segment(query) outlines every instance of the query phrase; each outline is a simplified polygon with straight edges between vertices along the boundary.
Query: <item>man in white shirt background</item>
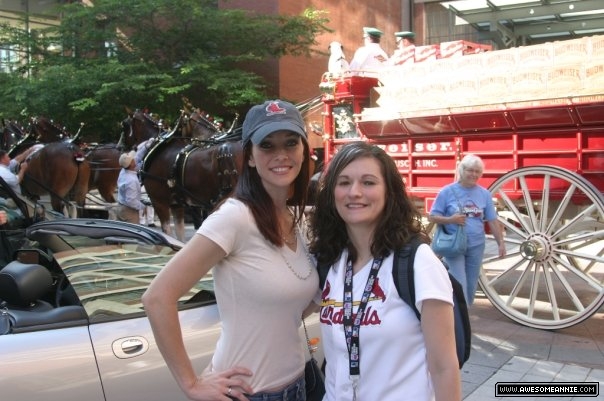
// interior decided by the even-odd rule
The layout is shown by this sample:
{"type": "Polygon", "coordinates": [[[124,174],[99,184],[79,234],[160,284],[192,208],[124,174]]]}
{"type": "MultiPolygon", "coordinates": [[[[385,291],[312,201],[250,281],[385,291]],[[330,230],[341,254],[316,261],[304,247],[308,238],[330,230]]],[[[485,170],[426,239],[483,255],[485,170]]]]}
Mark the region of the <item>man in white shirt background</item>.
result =
{"type": "Polygon", "coordinates": [[[357,49],[351,62],[350,63],[350,69],[353,75],[373,76],[377,75],[377,71],[381,69],[386,63],[388,59],[388,54],[381,48],[380,41],[383,32],[376,28],[370,27],[363,27],[363,33],[364,45],[357,49]]]}

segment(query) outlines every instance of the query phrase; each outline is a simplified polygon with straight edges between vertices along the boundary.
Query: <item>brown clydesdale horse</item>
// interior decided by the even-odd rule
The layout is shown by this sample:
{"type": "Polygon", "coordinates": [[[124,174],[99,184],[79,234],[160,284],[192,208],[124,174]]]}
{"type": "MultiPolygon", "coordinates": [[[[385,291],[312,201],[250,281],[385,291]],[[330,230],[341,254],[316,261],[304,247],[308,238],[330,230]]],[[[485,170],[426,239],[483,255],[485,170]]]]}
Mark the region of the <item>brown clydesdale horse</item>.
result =
{"type": "MultiPolygon", "coordinates": [[[[215,189],[210,187],[209,192],[198,194],[199,188],[194,189],[188,181],[193,177],[205,176],[208,162],[214,154],[212,145],[229,143],[237,119],[228,131],[221,131],[219,127],[204,116],[200,110],[185,107],[174,129],[170,134],[160,138],[148,152],[145,158],[141,174],[141,179],[161,224],[162,230],[172,236],[171,216],[174,222],[176,238],[184,240],[184,219],[185,211],[191,215],[195,228],[200,226],[202,219],[202,215],[210,209],[215,196],[215,189]],[[197,160],[205,159],[199,171],[189,170],[188,166],[197,165],[197,160]],[[202,149],[209,149],[204,153],[199,153],[202,149]]],[[[205,188],[206,184],[202,182],[200,188],[205,188]]]]}
{"type": "Polygon", "coordinates": [[[73,217],[82,215],[88,190],[88,182],[90,174],[90,165],[84,157],[84,153],[77,144],[69,141],[48,143],[30,155],[27,160],[28,166],[21,184],[22,190],[25,195],[36,201],[43,195],[50,194],[52,208],[56,211],[64,214],[64,208],[74,205],[70,202],[74,200],[78,208],[74,214],[73,209],[67,213],[73,217]]]}
{"type": "Polygon", "coordinates": [[[57,212],[64,213],[65,209],[73,206],[72,200],[76,202],[77,209],[74,213],[71,209],[67,214],[74,216],[82,214],[88,190],[88,181],[90,173],[90,168],[81,149],[76,142],[80,131],[72,138],[63,128],[58,126],[51,120],[45,117],[37,117],[31,119],[27,134],[9,150],[10,158],[27,150],[33,151],[26,159],[28,166],[21,184],[22,190],[25,195],[36,201],[43,195],[50,194],[52,208],[57,212]]]}
{"type": "Polygon", "coordinates": [[[192,217],[196,228],[201,224],[201,208],[193,205],[186,205],[178,202],[178,198],[172,196],[175,181],[171,177],[171,170],[180,151],[195,141],[199,144],[211,137],[229,134],[221,131],[197,109],[185,106],[172,132],[157,135],[162,126],[148,114],[138,110],[130,114],[122,123],[122,136],[119,141],[128,147],[151,138],[155,138],[145,156],[145,166],[150,166],[150,160],[154,159],[154,166],[151,172],[143,167],[141,173],[142,182],[151,201],[157,215],[160,220],[163,231],[171,235],[171,214],[173,214],[178,238],[184,238],[184,215],[185,209],[192,217]]]}
{"type": "Polygon", "coordinates": [[[184,215],[186,207],[194,207],[208,213],[218,201],[233,190],[243,163],[243,152],[241,141],[234,141],[227,138],[197,142],[185,137],[169,136],[159,141],[149,152],[145,160],[141,176],[147,192],[165,233],[172,235],[170,223],[170,212],[174,220],[176,238],[184,241],[184,215]]]}

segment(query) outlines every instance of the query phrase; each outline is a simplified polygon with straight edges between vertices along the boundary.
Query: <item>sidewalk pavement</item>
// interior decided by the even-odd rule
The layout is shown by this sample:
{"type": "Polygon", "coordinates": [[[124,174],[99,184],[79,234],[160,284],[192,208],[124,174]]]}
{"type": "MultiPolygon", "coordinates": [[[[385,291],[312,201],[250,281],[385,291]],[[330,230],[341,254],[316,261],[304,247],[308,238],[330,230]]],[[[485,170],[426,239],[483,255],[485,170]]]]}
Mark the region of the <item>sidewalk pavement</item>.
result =
{"type": "Polygon", "coordinates": [[[464,401],[548,400],[572,401],[589,400],[604,400],[604,308],[585,321],[569,328],[553,331],[541,330],[524,326],[511,320],[498,311],[479,290],[474,304],[469,311],[472,328],[472,348],[470,357],[462,369],[462,397],[464,401]],[[599,395],[595,397],[495,397],[495,384],[499,382],[515,383],[544,382],[599,382],[599,395]]]}

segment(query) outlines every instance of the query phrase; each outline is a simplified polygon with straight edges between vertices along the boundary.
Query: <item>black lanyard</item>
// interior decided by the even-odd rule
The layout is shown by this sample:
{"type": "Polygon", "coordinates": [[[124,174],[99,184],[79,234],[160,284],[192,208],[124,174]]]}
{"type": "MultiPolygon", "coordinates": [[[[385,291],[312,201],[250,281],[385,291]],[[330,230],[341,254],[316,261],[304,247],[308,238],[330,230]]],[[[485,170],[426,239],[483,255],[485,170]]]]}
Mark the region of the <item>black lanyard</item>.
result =
{"type": "Polygon", "coordinates": [[[360,374],[359,331],[367,303],[372,292],[373,286],[382,263],[383,258],[374,258],[372,265],[357,312],[353,320],[353,271],[351,259],[348,260],[344,280],[344,294],[343,299],[344,315],[343,317],[344,329],[349,355],[349,374],[354,383],[357,381],[360,374]]]}

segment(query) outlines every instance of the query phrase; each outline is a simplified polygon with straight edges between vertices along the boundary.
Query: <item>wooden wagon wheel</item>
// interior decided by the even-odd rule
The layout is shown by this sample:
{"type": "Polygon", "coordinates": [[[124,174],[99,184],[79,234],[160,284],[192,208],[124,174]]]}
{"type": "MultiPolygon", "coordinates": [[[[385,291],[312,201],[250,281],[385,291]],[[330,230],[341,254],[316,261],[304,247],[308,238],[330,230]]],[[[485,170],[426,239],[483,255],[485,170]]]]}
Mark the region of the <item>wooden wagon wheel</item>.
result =
{"type": "Polygon", "coordinates": [[[581,322],[596,312],[604,303],[604,197],[592,184],[583,177],[565,169],[553,166],[530,166],[511,171],[494,182],[489,189],[496,200],[508,255],[503,259],[497,258],[497,248],[492,235],[487,235],[487,245],[479,282],[485,294],[497,309],[516,322],[536,328],[553,330],[568,327],[581,322]]]}

